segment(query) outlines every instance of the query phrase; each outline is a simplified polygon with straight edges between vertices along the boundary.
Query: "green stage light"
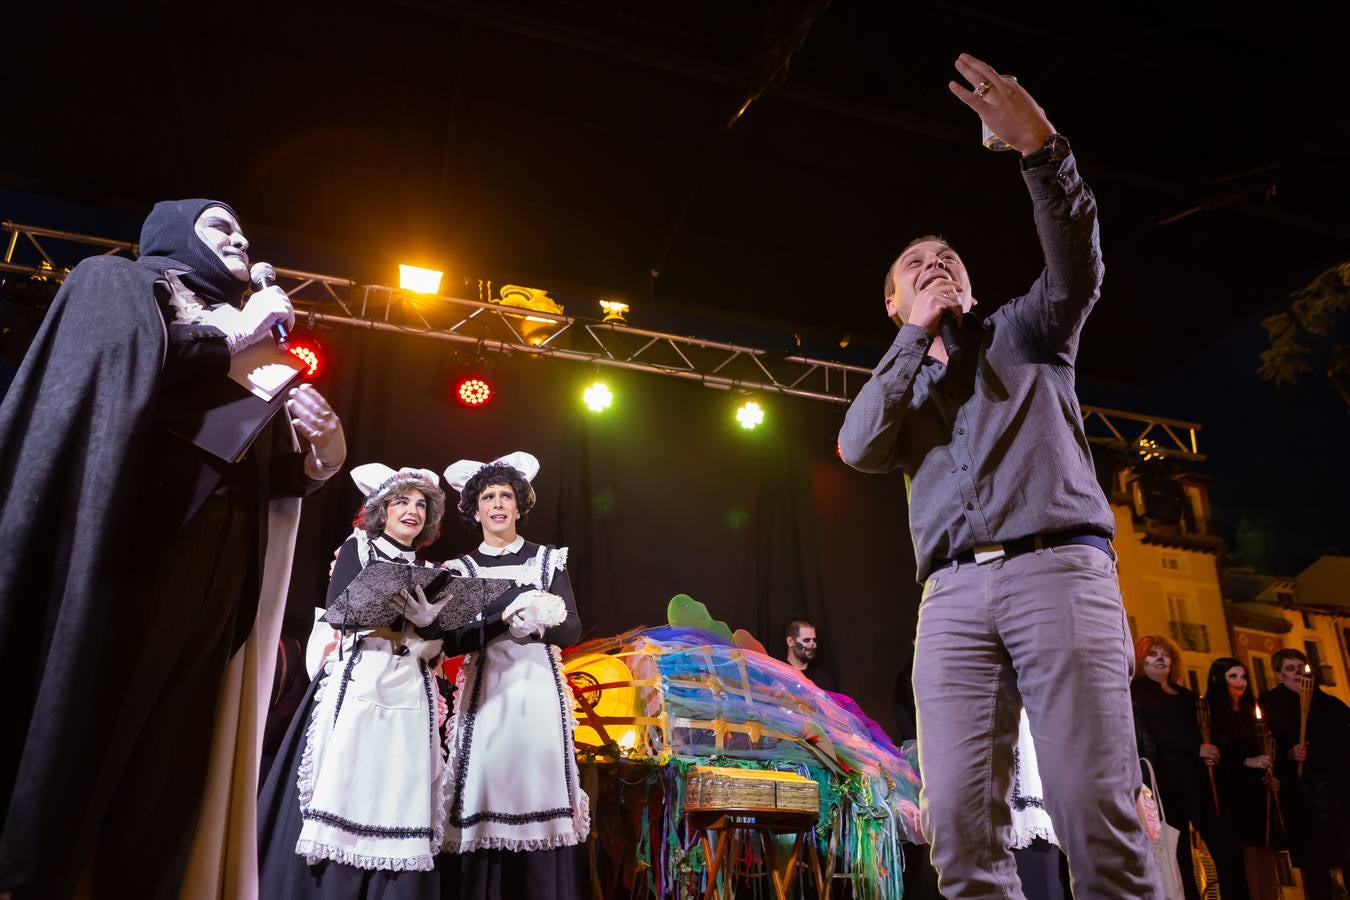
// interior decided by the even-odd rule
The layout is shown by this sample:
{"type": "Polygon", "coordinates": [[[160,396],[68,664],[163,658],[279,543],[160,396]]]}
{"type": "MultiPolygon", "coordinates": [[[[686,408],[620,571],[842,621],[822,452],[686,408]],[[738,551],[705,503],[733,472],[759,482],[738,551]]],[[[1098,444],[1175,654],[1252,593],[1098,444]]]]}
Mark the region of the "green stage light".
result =
{"type": "Polygon", "coordinates": [[[743,429],[752,430],[764,422],[765,410],[756,401],[747,401],[738,408],[736,415],[737,421],[743,429]]]}
{"type": "Polygon", "coordinates": [[[601,412],[609,408],[613,401],[613,394],[604,382],[596,381],[586,388],[583,395],[583,400],[588,409],[593,412],[601,412]]]}

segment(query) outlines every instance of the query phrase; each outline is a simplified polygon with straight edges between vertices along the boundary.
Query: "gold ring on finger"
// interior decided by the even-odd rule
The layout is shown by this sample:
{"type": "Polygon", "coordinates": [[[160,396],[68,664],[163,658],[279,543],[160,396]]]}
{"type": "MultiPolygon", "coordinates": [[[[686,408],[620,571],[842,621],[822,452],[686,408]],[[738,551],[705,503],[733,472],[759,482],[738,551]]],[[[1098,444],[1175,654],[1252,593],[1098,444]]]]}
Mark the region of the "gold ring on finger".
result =
{"type": "Polygon", "coordinates": [[[981,82],[976,88],[974,94],[981,99],[992,87],[992,83],[986,80],[981,82]]]}

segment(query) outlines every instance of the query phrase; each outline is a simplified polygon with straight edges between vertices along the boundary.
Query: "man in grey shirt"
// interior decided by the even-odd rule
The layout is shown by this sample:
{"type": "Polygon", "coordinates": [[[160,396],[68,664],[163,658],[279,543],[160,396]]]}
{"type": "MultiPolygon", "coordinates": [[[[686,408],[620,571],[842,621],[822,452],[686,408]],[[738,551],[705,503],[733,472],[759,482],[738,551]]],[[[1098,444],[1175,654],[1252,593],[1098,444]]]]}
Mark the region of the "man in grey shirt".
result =
{"type": "Polygon", "coordinates": [[[886,276],[886,308],[901,330],[849,410],[839,437],[842,459],[863,472],[904,472],[920,582],[924,583],[914,662],[923,824],[946,898],[1023,897],[1011,853],[1010,783],[1020,707],[1025,706],[1041,760],[1046,805],[1068,856],[1076,898],[1161,898],[1149,844],[1134,810],[1139,780],[1128,686],[1133,659],[1111,545],[1114,516],[1096,480],[1074,387],[1074,365],[1081,328],[1100,291],[1102,273],[1094,196],[1081,179],[1068,145],[1025,89],[964,53],[955,66],[975,90],[951,81],[950,90],[1020,154],[1046,266],[1029,291],[981,319],[961,257],[945,239],[926,235],[907,245],[886,276]],[[943,315],[954,317],[946,331],[962,349],[951,357],[941,335],[943,315]]]}

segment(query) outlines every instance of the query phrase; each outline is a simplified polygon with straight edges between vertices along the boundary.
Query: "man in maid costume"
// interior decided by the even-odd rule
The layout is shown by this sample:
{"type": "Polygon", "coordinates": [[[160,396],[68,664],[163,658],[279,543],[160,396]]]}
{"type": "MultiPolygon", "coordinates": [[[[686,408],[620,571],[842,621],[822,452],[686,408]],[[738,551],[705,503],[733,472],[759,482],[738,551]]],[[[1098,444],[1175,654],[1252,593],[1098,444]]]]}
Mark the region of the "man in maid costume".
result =
{"type": "Polygon", "coordinates": [[[233,209],[217,200],[159,202],[143,223],[138,261],[104,255],[83,261],[68,275],[0,408],[0,655],[6,662],[8,709],[0,733],[0,891],[19,897],[70,897],[81,879],[94,896],[178,897],[251,897],[256,861],[254,810],[258,756],[301,498],[317,492],[345,461],[345,445],[338,417],[309,386],[291,393],[287,412],[270,418],[234,461],[224,461],[162,427],[167,417],[201,418],[206,396],[224,385],[233,355],[269,338],[271,325],[292,317],[284,292],[271,287],[242,302],[249,280],[248,244],[233,209]]]}
{"type": "Polygon", "coordinates": [[[465,524],[483,534],[478,548],[445,564],[457,575],[508,579],[537,590],[536,597],[560,599],[562,608],[530,605],[504,616],[507,629],[467,656],[460,672],[450,729],[445,850],[460,855],[460,897],[470,900],[528,897],[538,900],[576,897],[575,846],[586,840],[590,828],[588,798],[580,788],[573,741],[572,700],[562,674],[559,648],[576,642],[582,630],[567,572],[567,549],[533,544],[517,533],[536,500],[530,484],[540,467],[537,458],[519,451],[490,463],[461,460],[445,470],[445,481],[461,495],[458,509],[465,524]]]}

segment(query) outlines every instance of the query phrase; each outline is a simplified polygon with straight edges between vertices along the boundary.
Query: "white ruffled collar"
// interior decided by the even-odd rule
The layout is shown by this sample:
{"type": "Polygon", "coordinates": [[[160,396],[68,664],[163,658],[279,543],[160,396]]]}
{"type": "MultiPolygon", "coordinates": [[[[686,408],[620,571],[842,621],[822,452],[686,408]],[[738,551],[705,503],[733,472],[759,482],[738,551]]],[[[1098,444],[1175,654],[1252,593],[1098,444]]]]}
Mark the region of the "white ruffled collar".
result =
{"type": "Polygon", "coordinates": [[[503,547],[494,547],[487,544],[486,542],[480,543],[479,552],[489,556],[502,556],[519,552],[525,543],[525,538],[519,534],[516,539],[509,544],[503,547]]]}

